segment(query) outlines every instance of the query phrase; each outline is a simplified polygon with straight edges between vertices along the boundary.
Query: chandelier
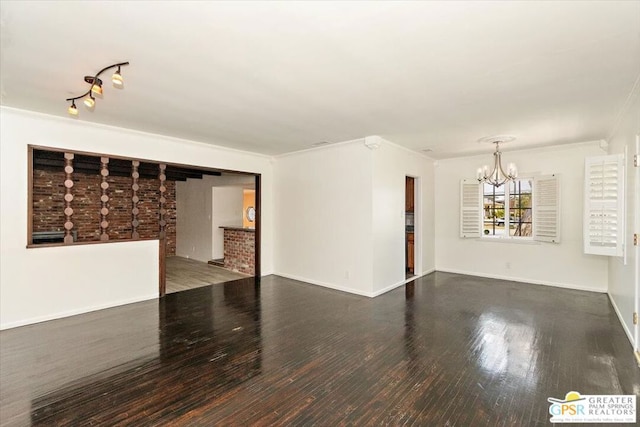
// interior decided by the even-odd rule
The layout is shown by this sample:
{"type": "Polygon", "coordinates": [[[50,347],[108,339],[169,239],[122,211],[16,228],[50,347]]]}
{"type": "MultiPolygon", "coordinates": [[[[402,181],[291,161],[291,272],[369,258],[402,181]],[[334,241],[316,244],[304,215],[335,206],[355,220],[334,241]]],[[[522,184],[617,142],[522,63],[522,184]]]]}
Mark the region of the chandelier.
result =
{"type": "Polygon", "coordinates": [[[491,143],[495,144],[494,161],[493,169],[489,170],[487,165],[477,169],[477,178],[479,183],[487,183],[496,187],[500,187],[507,182],[514,180],[517,176],[517,169],[514,163],[509,163],[506,172],[502,165],[501,154],[499,144],[509,142],[515,140],[515,137],[508,135],[500,135],[502,136],[487,137],[479,139],[478,142],[485,143],[491,143]]]}
{"type": "Polygon", "coordinates": [[[94,94],[98,95],[102,95],[103,91],[102,86],[103,82],[99,77],[101,74],[110,69],[117,68],[117,69],[112,76],[112,82],[115,87],[123,88],[123,79],[121,73],[121,67],[124,66],[129,65],[129,62],[121,62],[106,67],[101,70],[94,76],[85,76],[84,81],[91,85],[87,92],[75,97],[67,98],[66,101],[71,101],[71,105],[68,109],[68,113],[73,116],[77,116],[78,112],[75,101],[84,97],[84,104],[89,108],[93,108],[95,105],[95,99],[94,94]]]}

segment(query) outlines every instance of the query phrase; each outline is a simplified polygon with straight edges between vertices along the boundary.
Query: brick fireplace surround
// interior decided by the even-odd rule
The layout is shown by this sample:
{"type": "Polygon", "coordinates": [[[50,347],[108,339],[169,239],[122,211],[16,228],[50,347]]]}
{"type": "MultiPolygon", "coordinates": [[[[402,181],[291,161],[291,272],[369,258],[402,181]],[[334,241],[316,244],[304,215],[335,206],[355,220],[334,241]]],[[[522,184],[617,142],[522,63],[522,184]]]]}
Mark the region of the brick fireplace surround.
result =
{"type": "Polygon", "coordinates": [[[224,267],[233,271],[251,275],[255,275],[255,229],[251,229],[231,227],[220,227],[224,229],[224,267]]]}

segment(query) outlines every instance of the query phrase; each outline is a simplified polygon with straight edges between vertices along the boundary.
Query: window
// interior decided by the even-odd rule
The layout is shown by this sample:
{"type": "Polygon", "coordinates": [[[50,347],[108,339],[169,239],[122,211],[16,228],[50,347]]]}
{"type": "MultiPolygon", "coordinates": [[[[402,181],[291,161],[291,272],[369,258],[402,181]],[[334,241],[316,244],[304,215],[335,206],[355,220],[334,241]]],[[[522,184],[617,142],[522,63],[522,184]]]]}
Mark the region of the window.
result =
{"type": "Polygon", "coordinates": [[[483,232],[485,236],[533,237],[533,216],[532,195],[533,179],[517,179],[499,187],[488,184],[483,184],[483,232]]]}
{"type": "Polygon", "coordinates": [[[584,252],[590,254],[622,257],[624,253],[624,156],[620,154],[585,158],[585,194],[584,201],[585,205],[584,214],[584,252]]]}
{"type": "Polygon", "coordinates": [[[559,197],[560,191],[558,175],[549,175],[524,178],[520,178],[498,187],[488,184],[479,184],[477,180],[463,180],[461,184],[461,223],[460,236],[464,238],[477,238],[477,237],[532,240],[558,243],[560,230],[559,211],[559,197]]]}

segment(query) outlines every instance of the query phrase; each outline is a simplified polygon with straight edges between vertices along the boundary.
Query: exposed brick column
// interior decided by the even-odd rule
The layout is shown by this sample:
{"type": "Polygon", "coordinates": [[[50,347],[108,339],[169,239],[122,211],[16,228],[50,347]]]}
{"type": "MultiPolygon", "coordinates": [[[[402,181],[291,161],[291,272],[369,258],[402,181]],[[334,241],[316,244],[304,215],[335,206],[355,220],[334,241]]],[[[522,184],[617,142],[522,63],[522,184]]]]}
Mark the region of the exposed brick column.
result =
{"type": "Polygon", "coordinates": [[[251,275],[255,275],[255,230],[248,230],[229,228],[224,228],[224,267],[231,270],[251,275]]]}

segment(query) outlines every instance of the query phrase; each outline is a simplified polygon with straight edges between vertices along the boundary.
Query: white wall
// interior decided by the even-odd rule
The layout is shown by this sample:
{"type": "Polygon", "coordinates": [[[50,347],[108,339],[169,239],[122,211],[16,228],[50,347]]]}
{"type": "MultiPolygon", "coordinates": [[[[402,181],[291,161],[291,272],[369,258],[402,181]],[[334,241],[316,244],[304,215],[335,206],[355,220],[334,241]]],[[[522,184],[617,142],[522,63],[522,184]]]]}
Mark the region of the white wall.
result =
{"type": "Polygon", "coordinates": [[[405,283],[405,177],[409,175],[418,178],[420,192],[416,203],[422,215],[416,219],[417,247],[417,275],[432,271],[435,265],[433,185],[433,162],[426,157],[381,139],[379,148],[369,149],[361,139],[278,157],[276,165],[276,227],[279,237],[276,244],[276,273],[284,276],[367,296],[376,296],[405,283]]]}
{"type": "Polygon", "coordinates": [[[213,206],[212,229],[213,240],[212,259],[217,259],[224,258],[224,230],[218,227],[225,226],[229,226],[242,227],[243,195],[243,187],[214,187],[212,190],[213,195],[212,200],[213,206]]]}
{"type": "Polygon", "coordinates": [[[459,237],[460,179],[474,178],[477,168],[492,161],[492,152],[479,156],[449,159],[437,162],[435,170],[436,243],[436,270],[447,271],[526,282],[552,285],[603,292],[607,291],[607,257],[583,254],[582,242],[584,161],[585,157],[605,154],[597,143],[584,143],[532,150],[510,151],[503,152],[503,163],[515,162],[521,176],[531,173],[546,174],[557,173],[561,174],[561,243],[510,243],[479,239],[463,239],[459,237]]]}
{"type": "Polygon", "coordinates": [[[277,157],[275,167],[275,227],[278,237],[275,246],[276,257],[275,273],[283,276],[363,295],[370,295],[373,289],[372,248],[372,152],[359,140],[277,157]]]}
{"type": "Polygon", "coordinates": [[[242,227],[243,187],[247,185],[253,185],[256,179],[252,176],[230,175],[216,176],[206,175],[201,179],[190,179],[176,183],[176,208],[177,212],[176,231],[176,255],[204,262],[224,257],[224,233],[220,226],[233,226],[242,227]],[[223,188],[219,185],[228,185],[223,188]]]}
{"type": "Polygon", "coordinates": [[[0,329],[9,327],[154,297],[158,289],[158,244],[154,241],[129,242],[63,247],[27,249],[27,144],[39,145],[207,167],[258,173],[262,174],[262,271],[265,276],[273,271],[273,206],[272,202],[273,180],[271,158],[200,143],[124,129],[93,124],[74,119],[57,117],[0,107],[0,329]],[[105,265],[119,267],[104,269],[105,265]]]}
{"type": "Polygon", "coordinates": [[[626,159],[626,201],[627,207],[626,216],[625,251],[627,255],[627,262],[625,266],[622,258],[608,257],[609,277],[609,294],[627,334],[632,343],[637,348],[639,343],[635,342],[632,318],[633,312],[639,309],[634,302],[636,287],[635,267],[638,256],[639,247],[634,247],[632,236],[634,232],[640,232],[640,209],[635,203],[640,193],[635,176],[640,171],[633,167],[633,155],[635,151],[636,135],[640,135],[640,86],[636,85],[635,91],[631,95],[627,108],[609,142],[609,150],[610,154],[625,153],[625,146],[628,151],[626,159]]]}
{"type": "Polygon", "coordinates": [[[435,264],[433,190],[433,161],[421,155],[389,142],[382,140],[381,146],[373,151],[373,259],[373,292],[376,296],[405,282],[405,176],[415,177],[417,190],[415,228],[416,265],[415,274],[419,276],[434,270],[435,264]]]}
{"type": "Polygon", "coordinates": [[[203,179],[191,179],[176,182],[176,255],[204,262],[210,261],[212,251],[212,195],[211,184],[204,175],[203,179]]]}

